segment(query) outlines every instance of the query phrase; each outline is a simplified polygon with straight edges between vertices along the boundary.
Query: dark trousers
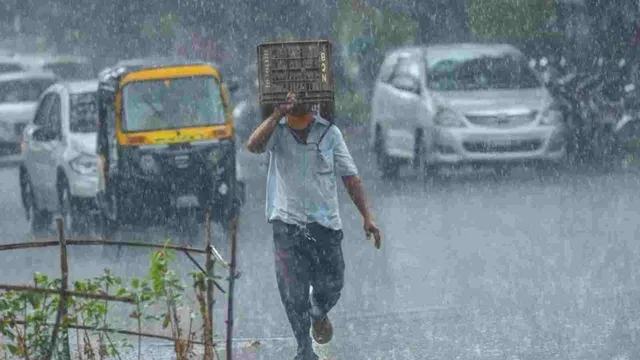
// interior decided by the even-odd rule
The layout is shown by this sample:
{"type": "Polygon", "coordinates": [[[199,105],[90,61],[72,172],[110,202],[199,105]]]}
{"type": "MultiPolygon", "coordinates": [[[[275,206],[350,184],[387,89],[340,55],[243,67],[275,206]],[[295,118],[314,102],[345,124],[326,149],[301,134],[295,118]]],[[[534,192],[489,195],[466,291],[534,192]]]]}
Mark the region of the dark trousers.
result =
{"type": "Polygon", "coordinates": [[[279,221],[273,221],[274,243],[277,281],[281,298],[300,351],[311,350],[312,341],[309,332],[311,324],[311,304],[324,315],[328,313],[338,302],[344,283],[344,262],[341,244],[343,237],[343,230],[335,230],[323,227],[315,223],[309,224],[304,228],[279,221]],[[312,298],[310,300],[310,286],[314,287],[312,298]]]}

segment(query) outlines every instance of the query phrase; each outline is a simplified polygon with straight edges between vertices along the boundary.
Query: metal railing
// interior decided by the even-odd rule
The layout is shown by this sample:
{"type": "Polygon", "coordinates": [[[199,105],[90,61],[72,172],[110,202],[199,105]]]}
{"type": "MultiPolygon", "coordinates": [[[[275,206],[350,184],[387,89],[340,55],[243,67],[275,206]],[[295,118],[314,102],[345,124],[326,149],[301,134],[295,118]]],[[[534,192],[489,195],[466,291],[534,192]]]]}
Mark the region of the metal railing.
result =
{"type": "MultiPolygon", "coordinates": [[[[67,253],[68,246],[93,245],[136,247],[170,250],[184,253],[195,266],[206,275],[206,303],[207,307],[206,318],[204,327],[203,342],[194,341],[193,344],[204,345],[205,354],[204,360],[214,360],[214,349],[217,344],[213,342],[213,321],[214,287],[224,293],[223,289],[213,278],[214,263],[217,262],[229,271],[227,295],[226,359],[232,360],[233,302],[234,281],[241,275],[236,268],[236,251],[238,216],[232,217],[229,234],[231,247],[230,262],[224,260],[217,249],[211,244],[211,216],[207,212],[205,222],[205,249],[198,249],[186,246],[151,244],[139,242],[121,241],[114,241],[102,238],[66,238],[64,231],[64,225],[62,219],[56,218],[58,239],[44,239],[40,241],[5,244],[0,245],[0,251],[41,248],[59,246],[61,285],[59,289],[41,288],[34,286],[0,283],[0,290],[19,292],[40,293],[59,295],[60,299],[53,326],[50,345],[43,360],[52,360],[62,321],[66,314],[66,299],[73,297],[86,298],[131,304],[136,301],[132,297],[90,293],[78,291],[69,290],[69,261],[67,253]],[[192,254],[205,255],[205,269],[193,258],[192,254]]],[[[67,328],[82,330],[95,330],[126,335],[175,341],[181,340],[169,336],[128,330],[107,328],[95,329],[88,326],[69,324],[67,328]]],[[[25,325],[25,319],[21,320],[14,319],[9,321],[16,324],[25,325]]]]}

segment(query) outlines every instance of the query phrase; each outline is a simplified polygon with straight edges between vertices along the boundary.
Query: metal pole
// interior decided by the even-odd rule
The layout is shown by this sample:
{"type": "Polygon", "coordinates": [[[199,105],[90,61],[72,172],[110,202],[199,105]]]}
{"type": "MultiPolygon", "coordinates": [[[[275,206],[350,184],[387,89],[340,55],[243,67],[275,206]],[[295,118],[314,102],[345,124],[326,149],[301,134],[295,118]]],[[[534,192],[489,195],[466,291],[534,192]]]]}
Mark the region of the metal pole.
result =
{"type": "Polygon", "coordinates": [[[205,359],[213,360],[213,318],[214,296],[214,283],[213,279],[214,273],[214,262],[212,258],[212,254],[209,250],[211,247],[211,214],[208,210],[205,215],[205,224],[206,260],[205,266],[206,272],[206,301],[207,309],[206,320],[209,324],[205,324],[205,359]]]}
{"type": "MultiPolygon", "coordinates": [[[[66,242],[64,231],[64,226],[61,218],[56,219],[60,248],[60,262],[61,276],[60,297],[55,321],[51,337],[51,343],[45,358],[49,360],[54,357],[57,342],[58,334],[63,318],[66,317],[66,305],[69,273],[68,268],[68,262],[66,242]]],[[[66,330],[63,330],[63,334],[65,338],[63,344],[65,352],[64,356],[68,359],[70,358],[70,349],[68,345],[68,334],[66,330]]]]}
{"type": "Polygon", "coordinates": [[[230,228],[231,246],[231,254],[229,274],[227,317],[227,327],[226,350],[226,360],[232,360],[233,340],[233,300],[234,286],[236,275],[236,260],[237,238],[238,215],[235,213],[231,220],[230,228]]]}

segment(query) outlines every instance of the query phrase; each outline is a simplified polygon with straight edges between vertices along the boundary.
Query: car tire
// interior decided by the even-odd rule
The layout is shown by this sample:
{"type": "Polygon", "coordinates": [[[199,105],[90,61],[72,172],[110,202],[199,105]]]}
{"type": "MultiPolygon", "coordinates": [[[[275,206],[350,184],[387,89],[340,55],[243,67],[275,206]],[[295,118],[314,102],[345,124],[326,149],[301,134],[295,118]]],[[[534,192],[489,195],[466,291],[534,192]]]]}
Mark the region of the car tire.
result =
{"type": "Polygon", "coordinates": [[[381,133],[379,127],[376,131],[375,144],[375,151],[378,169],[381,173],[383,179],[396,179],[399,177],[400,167],[401,163],[399,159],[394,158],[388,154],[384,138],[381,133]]]}
{"type": "Polygon", "coordinates": [[[64,230],[67,235],[75,236],[79,235],[86,226],[87,218],[83,216],[79,208],[78,200],[72,196],[67,179],[62,178],[58,186],[58,197],[60,209],[59,210],[64,226],[64,230]]]}
{"type": "Polygon", "coordinates": [[[25,207],[27,220],[29,221],[32,234],[36,236],[46,231],[50,225],[52,220],[52,214],[48,211],[39,209],[37,203],[31,182],[29,176],[25,173],[23,173],[21,181],[22,194],[23,202],[25,207]]]}

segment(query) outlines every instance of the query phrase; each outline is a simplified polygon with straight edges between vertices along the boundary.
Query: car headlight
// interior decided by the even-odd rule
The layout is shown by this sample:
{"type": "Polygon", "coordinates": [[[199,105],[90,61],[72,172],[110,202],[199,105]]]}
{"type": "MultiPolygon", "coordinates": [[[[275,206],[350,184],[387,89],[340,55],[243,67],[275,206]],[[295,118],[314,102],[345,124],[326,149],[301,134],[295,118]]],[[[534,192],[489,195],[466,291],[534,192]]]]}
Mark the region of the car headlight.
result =
{"type": "Polygon", "coordinates": [[[140,167],[143,171],[144,172],[148,174],[153,174],[159,172],[158,166],[154,158],[151,154],[145,154],[140,157],[140,167]]]}
{"type": "Polygon", "coordinates": [[[541,125],[557,125],[562,123],[563,117],[562,111],[560,111],[556,106],[552,105],[542,112],[541,117],[541,125]]]}
{"type": "Polygon", "coordinates": [[[436,114],[435,121],[436,125],[444,127],[464,127],[466,126],[461,115],[451,110],[447,109],[442,109],[436,114]]]}
{"type": "Polygon", "coordinates": [[[80,174],[85,175],[89,175],[96,174],[98,169],[98,158],[96,157],[85,155],[80,155],[69,162],[71,169],[80,174]]]}

